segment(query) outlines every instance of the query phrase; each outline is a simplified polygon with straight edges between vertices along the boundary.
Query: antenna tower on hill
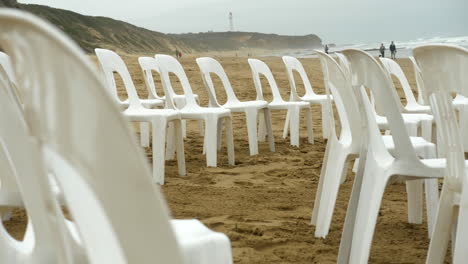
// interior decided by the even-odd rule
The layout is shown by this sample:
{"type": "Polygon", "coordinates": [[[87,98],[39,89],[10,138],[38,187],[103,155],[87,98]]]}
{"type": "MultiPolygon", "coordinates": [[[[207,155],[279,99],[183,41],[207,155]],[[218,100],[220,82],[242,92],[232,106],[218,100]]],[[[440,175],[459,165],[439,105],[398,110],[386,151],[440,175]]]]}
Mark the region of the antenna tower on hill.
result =
{"type": "Polygon", "coordinates": [[[230,28],[229,26],[229,31],[232,31],[230,32],[234,31],[233,16],[232,12],[230,12],[229,15],[229,22],[230,28]]]}

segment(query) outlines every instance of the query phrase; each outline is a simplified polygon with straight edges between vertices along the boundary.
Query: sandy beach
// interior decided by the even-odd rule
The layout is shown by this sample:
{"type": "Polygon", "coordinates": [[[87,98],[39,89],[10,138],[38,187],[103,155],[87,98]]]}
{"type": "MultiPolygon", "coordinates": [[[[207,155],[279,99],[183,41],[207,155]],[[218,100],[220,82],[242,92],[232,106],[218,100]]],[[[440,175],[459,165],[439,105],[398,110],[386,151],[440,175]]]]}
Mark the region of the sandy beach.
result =
{"type": "MultiPolygon", "coordinates": [[[[305,124],[302,124],[300,148],[290,146],[289,139],[281,138],[286,111],[272,111],[272,119],[277,152],[269,152],[267,142],[259,143],[259,156],[249,156],[245,117],[241,114],[233,113],[236,166],[228,166],[225,144],[218,154],[218,168],[207,168],[202,150],[203,142],[196,122],[188,122],[188,135],[185,141],[185,152],[187,171],[187,177],[178,177],[176,161],[167,161],[166,166],[166,183],[161,189],[165,196],[174,218],[183,219],[197,218],[212,229],[227,234],[231,241],[235,263],[263,264],[278,263],[335,263],[348,201],[353,181],[350,163],[347,179],[341,188],[330,232],[326,239],[314,238],[314,228],[309,223],[326,143],[321,134],[321,116],[319,107],[313,107],[315,144],[307,144],[305,124]]],[[[409,224],[407,220],[405,184],[395,183],[387,187],[379,217],[370,258],[370,263],[425,263],[428,244],[426,218],[422,225],[409,224]]],[[[223,65],[240,100],[255,100],[256,94],[246,56],[213,56],[223,65]]],[[[202,105],[207,105],[208,99],[194,55],[184,55],[181,60],[195,93],[199,94],[202,105]]],[[[284,99],[289,98],[289,85],[281,57],[261,57],[271,68],[284,99]]],[[[301,59],[315,92],[324,93],[323,77],[318,59],[301,59]]],[[[154,54],[123,55],[141,98],[147,98],[147,93],[137,60],[138,56],[154,54]]],[[[22,237],[27,219],[24,211],[15,210],[12,219],[4,224],[17,239],[22,237]]],[[[406,59],[398,59],[414,90],[415,82],[410,61],[406,59]]],[[[217,81],[219,102],[225,102],[225,95],[217,81]]],[[[174,80],[176,92],[183,93],[179,83],[174,80]]],[[[264,86],[265,97],[270,100],[271,92],[264,86]]],[[[148,147],[146,153],[150,162],[152,152],[148,147]]],[[[120,83],[119,94],[123,96],[125,92],[120,83]]],[[[297,80],[302,95],[303,86],[297,80]]],[[[154,77],[159,83],[159,75],[154,77]]]]}

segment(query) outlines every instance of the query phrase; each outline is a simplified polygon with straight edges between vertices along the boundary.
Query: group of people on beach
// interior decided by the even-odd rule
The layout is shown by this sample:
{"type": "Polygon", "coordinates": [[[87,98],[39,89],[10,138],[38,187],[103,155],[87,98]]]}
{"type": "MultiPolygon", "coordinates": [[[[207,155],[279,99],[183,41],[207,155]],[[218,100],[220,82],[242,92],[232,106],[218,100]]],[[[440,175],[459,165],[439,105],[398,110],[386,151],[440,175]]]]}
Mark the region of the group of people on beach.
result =
{"type": "MultiPolygon", "coordinates": [[[[396,45],[395,46],[394,41],[391,41],[391,43],[389,47],[391,54],[391,59],[396,59],[396,50],[397,52],[396,45]]],[[[385,57],[385,51],[386,49],[383,43],[382,42],[379,50],[380,52],[380,57],[385,57]]]]}
{"type": "MultiPolygon", "coordinates": [[[[396,55],[397,49],[395,43],[394,45],[394,41],[391,41],[391,43],[389,47],[391,54],[391,59],[396,59],[396,55]]],[[[380,53],[379,57],[385,57],[385,54],[386,48],[382,42],[381,45],[379,49],[380,53]]],[[[328,55],[329,51],[329,46],[326,44],[324,47],[324,50],[328,55]]]]}

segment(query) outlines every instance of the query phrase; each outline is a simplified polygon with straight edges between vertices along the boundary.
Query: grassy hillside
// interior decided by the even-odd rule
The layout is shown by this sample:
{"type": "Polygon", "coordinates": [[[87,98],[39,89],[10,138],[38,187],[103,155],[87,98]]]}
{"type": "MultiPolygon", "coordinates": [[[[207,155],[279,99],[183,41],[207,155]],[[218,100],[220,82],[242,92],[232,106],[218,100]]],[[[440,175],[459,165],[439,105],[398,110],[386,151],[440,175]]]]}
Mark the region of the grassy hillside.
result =
{"type": "Polygon", "coordinates": [[[176,48],[185,53],[190,53],[199,51],[220,50],[235,50],[243,48],[287,49],[316,47],[321,45],[321,39],[315,35],[299,36],[283,36],[271,34],[240,32],[213,32],[193,34],[166,34],[135,26],[126,22],[104,17],[85,16],[71,11],[39,5],[17,3],[17,0],[0,0],[0,6],[12,7],[24,10],[43,17],[60,28],[72,38],[87,52],[93,52],[94,48],[100,47],[128,53],[141,53],[150,52],[173,53],[176,48]]]}
{"type": "Polygon", "coordinates": [[[277,49],[298,49],[320,47],[322,46],[321,39],[317,36],[312,34],[304,36],[288,36],[273,34],[267,34],[251,32],[205,32],[194,34],[193,33],[172,35],[185,40],[195,41],[200,45],[202,49],[217,50],[223,50],[227,49],[234,50],[245,47],[246,48],[277,49]]]}

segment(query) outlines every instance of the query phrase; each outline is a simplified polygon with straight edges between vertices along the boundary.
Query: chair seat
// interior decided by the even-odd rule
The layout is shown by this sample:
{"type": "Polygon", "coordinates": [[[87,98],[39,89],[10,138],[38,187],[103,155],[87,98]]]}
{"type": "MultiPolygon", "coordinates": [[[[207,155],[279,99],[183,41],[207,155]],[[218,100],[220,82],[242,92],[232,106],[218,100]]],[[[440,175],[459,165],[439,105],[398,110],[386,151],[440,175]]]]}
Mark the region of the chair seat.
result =
{"type": "MultiPolygon", "coordinates": [[[[436,155],[436,145],[433,143],[428,141],[421,137],[410,137],[410,140],[417,155],[422,158],[434,158],[436,155]]],[[[392,136],[388,135],[383,135],[385,136],[382,136],[385,147],[389,150],[390,154],[391,153],[393,152],[395,147],[394,144],[392,136]]]]}
{"type": "Polygon", "coordinates": [[[431,109],[430,106],[426,105],[414,104],[412,105],[407,105],[405,108],[405,110],[409,113],[431,113],[431,109]]]}
{"type": "Polygon", "coordinates": [[[145,108],[135,109],[131,109],[129,108],[123,112],[123,115],[127,117],[130,121],[150,121],[154,117],[165,117],[169,120],[176,119],[180,118],[180,114],[178,111],[170,109],[149,109],[145,108]]]}
{"type": "MultiPolygon", "coordinates": [[[[425,159],[421,161],[427,166],[433,168],[442,169],[446,167],[446,159],[444,158],[440,158],[436,159],[425,159]]],[[[465,160],[465,167],[468,168],[468,160],[465,160]]]]}
{"type": "MultiPolygon", "coordinates": [[[[411,123],[415,124],[419,124],[422,120],[423,121],[429,120],[433,122],[434,120],[433,116],[428,114],[408,114],[404,113],[406,114],[402,114],[403,119],[406,125],[407,124],[411,123]]],[[[386,117],[378,115],[376,115],[376,120],[378,125],[380,129],[388,129],[388,122],[386,117]]]]}
{"type": "MultiPolygon", "coordinates": [[[[142,104],[145,108],[152,108],[160,106],[164,106],[165,103],[164,100],[160,99],[140,99],[140,100],[142,104]]],[[[119,103],[123,109],[124,107],[124,109],[129,107],[129,102],[127,98],[126,100],[122,101],[119,102],[119,103]]]]}
{"type": "Polygon", "coordinates": [[[175,233],[179,245],[186,264],[203,264],[207,263],[226,264],[232,264],[232,256],[229,238],[225,234],[213,231],[209,229],[199,221],[194,219],[190,220],[171,220],[171,224],[175,233]]]}
{"type": "MultiPolygon", "coordinates": [[[[305,95],[299,98],[302,100],[305,101],[312,103],[319,103],[326,102],[328,100],[327,95],[317,94],[313,94],[315,95],[305,95]]],[[[331,96],[330,97],[333,101],[333,97],[331,96]]]]}
{"type": "Polygon", "coordinates": [[[195,105],[190,105],[192,106],[187,106],[179,110],[180,115],[181,114],[182,118],[186,118],[187,117],[191,118],[195,116],[200,116],[201,120],[203,115],[204,116],[208,114],[213,114],[221,116],[229,116],[231,112],[229,109],[222,108],[218,107],[202,107],[195,105]]]}
{"type": "Polygon", "coordinates": [[[234,112],[237,112],[244,111],[244,109],[249,108],[264,108],[268,106],[268,102],[261,100],[258,100],[254,101],[245,101],[241,102],[241,101],[231,103],[231,102],[224,104],[223,107],[229,109],[234,112]]]}
{"type": "Polygon", "coordinates": [[[291,106],[298,106],[301,108],[306,108],[310,107],[310,104],[308,102],[296,101],[297,102],[291,101],[273,101],[268,104],[268,107],[271,109],[287,109],[291,106]]]}

